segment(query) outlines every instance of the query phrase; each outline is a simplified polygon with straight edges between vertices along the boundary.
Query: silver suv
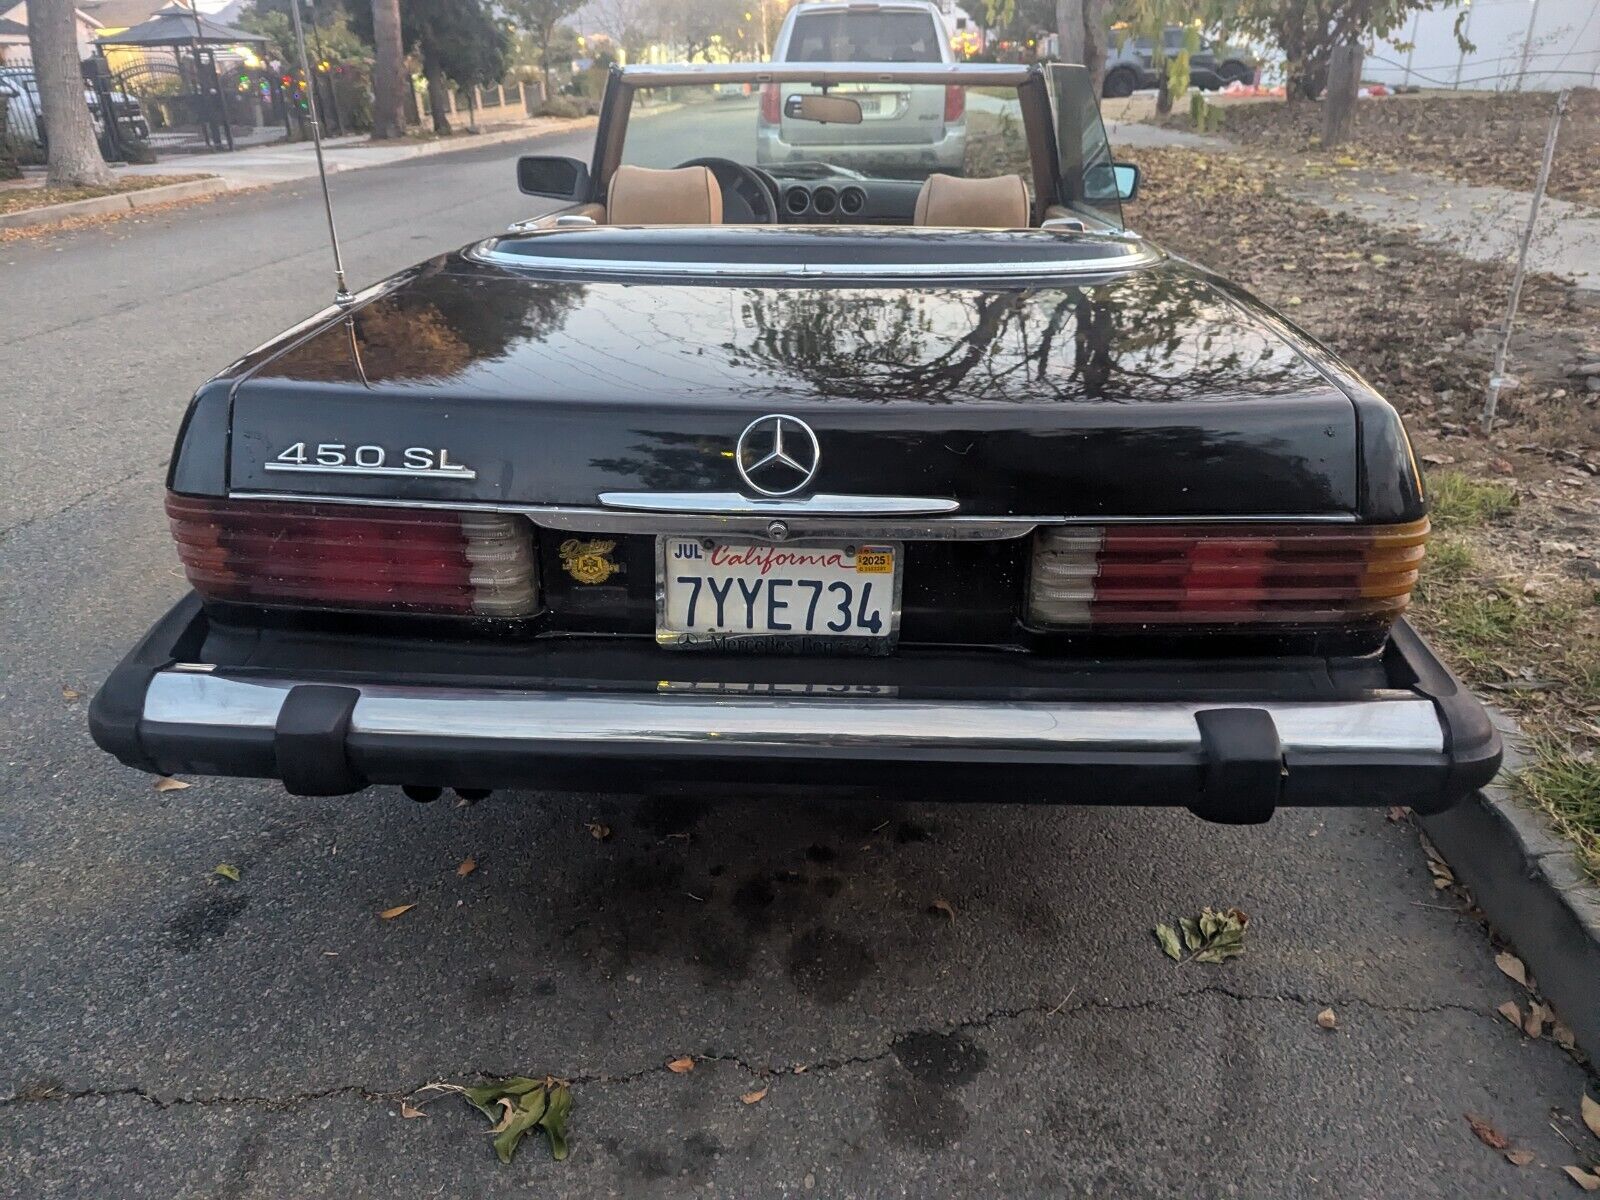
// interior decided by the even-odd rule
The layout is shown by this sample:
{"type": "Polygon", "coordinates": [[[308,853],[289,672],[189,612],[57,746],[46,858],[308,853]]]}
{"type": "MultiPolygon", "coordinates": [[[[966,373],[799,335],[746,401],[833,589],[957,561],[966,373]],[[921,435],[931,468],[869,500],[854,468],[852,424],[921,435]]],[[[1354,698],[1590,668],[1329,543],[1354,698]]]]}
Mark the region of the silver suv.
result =
{"type": "MultiPolygon", "coordinates": [[[[832,89],[832,94],[851,97],[861,103],[861,123],[852,126],[798,120],[790,115],[789,94],[814,91],[802,84],[764,85],[758,117],[757,164],[773,166],[800,161],[820,161],[849,168],[855,160],[869,160],[879,174],[886,164],[912,178],[935,172],[962,173],[966,142],[966,89],[932,84],[859,83],[832,89]]],[[[941,10],[925,0],[888,0],[877,3],[845,2],[801,2],[789,10],[774,45],[773,61],[781,63],[844,63],[947,64],[955,62],[941,10]]]]}

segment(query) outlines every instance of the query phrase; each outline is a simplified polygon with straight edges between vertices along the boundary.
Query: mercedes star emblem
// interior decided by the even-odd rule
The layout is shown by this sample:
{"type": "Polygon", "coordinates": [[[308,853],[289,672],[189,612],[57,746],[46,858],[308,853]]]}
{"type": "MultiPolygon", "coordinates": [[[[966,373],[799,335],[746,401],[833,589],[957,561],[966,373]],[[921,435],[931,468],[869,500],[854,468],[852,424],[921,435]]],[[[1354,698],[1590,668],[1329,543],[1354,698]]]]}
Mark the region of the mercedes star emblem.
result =
{"type": "Polygon", "coordinates": [[[769,414],[752,421],[739,436],[735,453],[735,462],[739,475],[750,488],[763,495],[773,497],[790,495],[805,487],[815,476],[820,460],[820,448],[816,435],[804,421],[785,414],[769,414]]]}

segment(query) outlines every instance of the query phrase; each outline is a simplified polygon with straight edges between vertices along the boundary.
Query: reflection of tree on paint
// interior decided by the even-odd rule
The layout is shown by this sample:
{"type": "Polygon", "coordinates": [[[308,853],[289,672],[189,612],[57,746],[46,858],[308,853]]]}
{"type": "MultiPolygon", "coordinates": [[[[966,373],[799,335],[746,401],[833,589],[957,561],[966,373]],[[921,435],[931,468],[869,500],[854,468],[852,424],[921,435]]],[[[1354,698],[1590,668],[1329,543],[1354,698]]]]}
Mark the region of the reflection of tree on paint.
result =
{"type": "Polygon", "coordinates": [[[778,374],[775,382],[808,384],[818,395],[857,399],[1026,401],[1039,398],[1155,401],[1271,393],[1305,370],[1293,351],[1257,327],[1203,282],[1164,272],[1154,272],[1095,287],[882,294],[852,290],[816,289],[749,293],[741,312],[755,336],[724,347],[734,365],[778,374]]]}
{"type": "Polygon", "coordinates": [[[372,384],[388,381],[441,382],[475,364],[504,357],[517,344],[540,341],[563,324],[584,294],[582,286],[499,279],[461,280],[426,269],[410,285],[361,307],[345,319],[285,354],[277,364],[287,376],[311,380],[334,381],[355,378],[372,384]]]}

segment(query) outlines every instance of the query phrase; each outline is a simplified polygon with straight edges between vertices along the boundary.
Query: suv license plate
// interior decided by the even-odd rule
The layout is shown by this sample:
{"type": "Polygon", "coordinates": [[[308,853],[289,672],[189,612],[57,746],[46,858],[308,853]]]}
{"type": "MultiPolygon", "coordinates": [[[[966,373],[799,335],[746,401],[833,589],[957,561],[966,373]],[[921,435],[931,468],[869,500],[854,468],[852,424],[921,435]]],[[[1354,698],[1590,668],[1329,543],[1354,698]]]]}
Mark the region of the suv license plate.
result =
{"type": "Polygon", "coordinates": [[[657,538],[657,640],[659,645],[785,653],[887,653],[893,646],[898,630],[903,555],[900,544],[835,541],[782,544],[664,535],[657,538]]]}

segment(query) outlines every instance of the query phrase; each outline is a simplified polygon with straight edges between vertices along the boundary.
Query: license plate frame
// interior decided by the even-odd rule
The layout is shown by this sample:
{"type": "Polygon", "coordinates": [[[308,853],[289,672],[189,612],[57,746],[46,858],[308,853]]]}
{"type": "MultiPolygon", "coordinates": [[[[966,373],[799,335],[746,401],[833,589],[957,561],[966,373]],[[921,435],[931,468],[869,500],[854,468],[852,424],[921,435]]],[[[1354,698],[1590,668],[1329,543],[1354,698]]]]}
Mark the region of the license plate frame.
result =
{"type": "MultiPolygon", "coordinates": [[[[800,655],[887,655],[895,649],[899,635],[905,567],[904,545],[900,542],[839,539],[803,539],[779,544],[748,537],[666,534],[656,536],[656,641],[661,647],[680,650],[711,650],[800,655]],[[846,551],[853,560],[863,549],[892,555],[891,572],[858,572],[869,581],[890,583],[889,603],[879,609],[887,628],[880,634],[762,630],[758,631],[692,631],[670,626],[667,569],[670,547],[683,542],[696,542],[706,554],[717,546],[785,552],[846,551]]],[[[858,595],[851,602],[860,604],[858,595]]]]}

